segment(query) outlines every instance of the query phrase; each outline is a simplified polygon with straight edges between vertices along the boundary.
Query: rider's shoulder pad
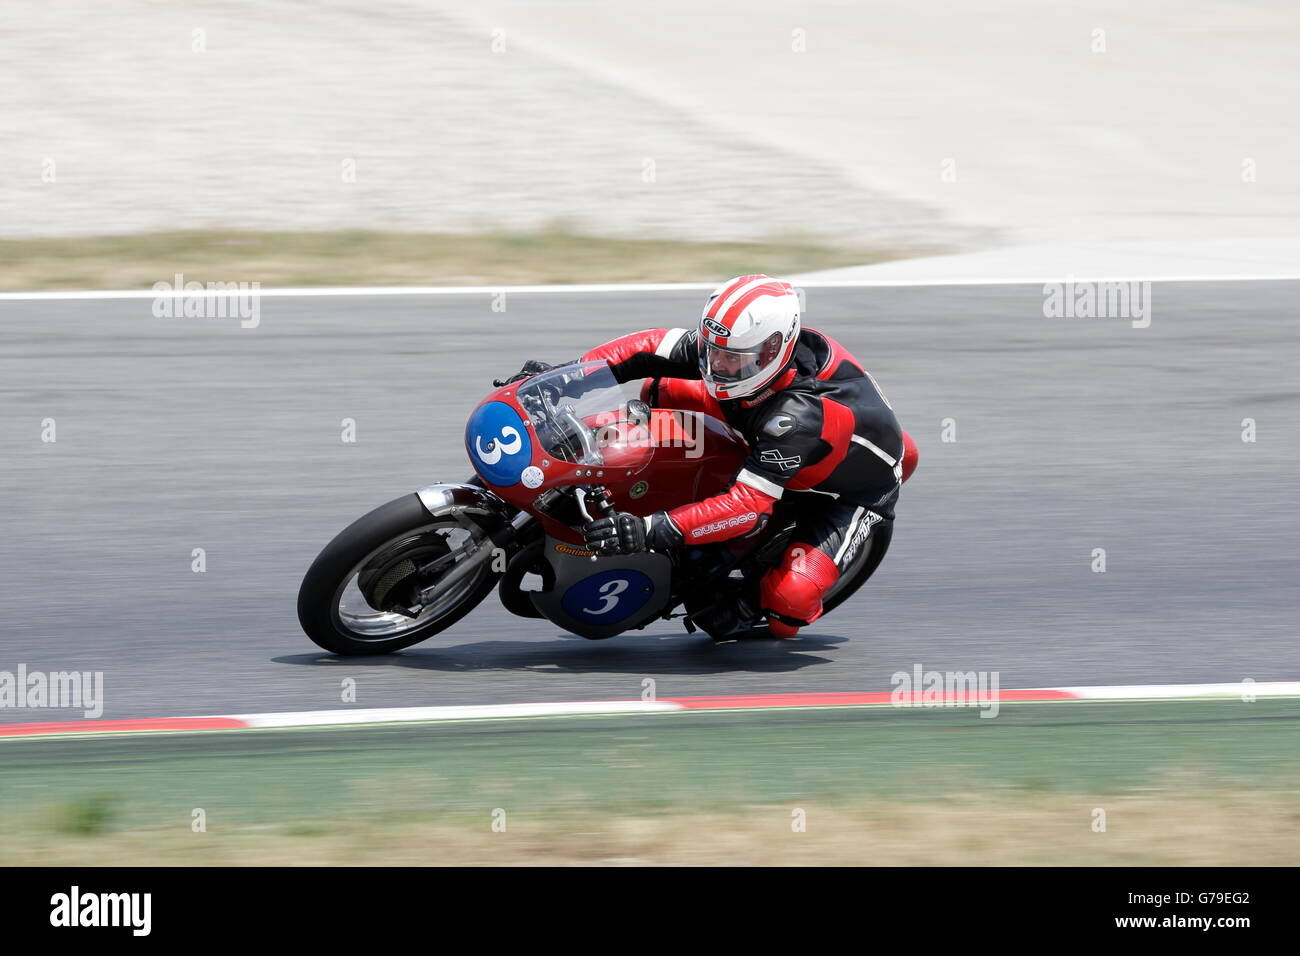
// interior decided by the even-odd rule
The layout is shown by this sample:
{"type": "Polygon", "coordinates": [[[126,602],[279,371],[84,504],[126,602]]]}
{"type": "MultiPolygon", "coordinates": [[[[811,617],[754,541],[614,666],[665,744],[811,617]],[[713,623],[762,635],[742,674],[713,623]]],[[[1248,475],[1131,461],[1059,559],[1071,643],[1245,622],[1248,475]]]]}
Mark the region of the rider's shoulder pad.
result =
{"type": "Polygon", "coordinates": [[[773,398],[763,410],[763,414],[756,424],[758,433],[771,438],[782,439],[807,426],[807,410],[804,403],[795,395],[778,395],[773,398]]]}

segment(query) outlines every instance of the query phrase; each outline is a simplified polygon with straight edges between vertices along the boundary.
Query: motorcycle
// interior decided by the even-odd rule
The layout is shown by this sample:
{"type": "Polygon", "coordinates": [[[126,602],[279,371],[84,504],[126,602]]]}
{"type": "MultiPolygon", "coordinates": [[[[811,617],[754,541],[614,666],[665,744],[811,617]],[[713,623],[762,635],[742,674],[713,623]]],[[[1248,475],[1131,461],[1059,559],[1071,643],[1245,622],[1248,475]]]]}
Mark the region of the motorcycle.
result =
{"type": "MultiPolygon", "coordinates": [[[[312,563],[301,585],[296,608],[303,631],[321,648],[339,655],[377,655],[407,648],[447,629],[478,606],[494,588],[506,610],[523,618],[543,619],[585,639],[606,639],[666,619],[681,618],[688,632],[704,629],[716,642],[765,633],[765,626],[735,617],[738,599],[756,609],[759,579],[793,541],[795,522],[783,498],[766,524],[740,540],[683,547],[673,554],[651,552],[598,557],[585,547],[581,525],[616,509],[645,515],[726,491],[748,452],[743,438],[725,422],[698,411],[654,407],[655,381],[619,384],[606,362],[568,364],[495,389],[475,408],[466,425],[465,444],[476,474],[466,482],[431,484],[369,512],[338,534],[312,563]]],[[[827,613],[850,597],[876,569],[888,546],[893,522],[883,522],[822,602],[827,613]]],[[[905,435],[904,481],[916,465],[915,445],[905,435]]]]}

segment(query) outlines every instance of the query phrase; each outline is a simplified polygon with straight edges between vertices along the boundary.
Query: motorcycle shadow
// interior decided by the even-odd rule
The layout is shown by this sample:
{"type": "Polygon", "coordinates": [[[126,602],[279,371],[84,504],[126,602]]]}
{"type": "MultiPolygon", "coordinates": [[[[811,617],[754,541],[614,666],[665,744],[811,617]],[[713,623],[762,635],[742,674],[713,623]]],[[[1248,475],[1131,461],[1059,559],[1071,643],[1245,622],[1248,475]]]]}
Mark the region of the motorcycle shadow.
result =
{"type": "Polygon", "coordinates": [[[809,633],[790,639],[761,638],[714,645],[708,637],[623,636],[605,641],[591,641],[561,632],[555,641],[474,641],[458,645],[417,647],[387,655],[342,658],[326,653],[288,655],[272,659],[276,663],[302,665],[336,665],[343,660],[350,666],[398,667],[439,672],[509,671],[535,671],[553,674],[665,674],[702,675],[736,673],[784,673],[833,662],[832,658],[819,655],[847,641],[843,636],[809,633]]]}

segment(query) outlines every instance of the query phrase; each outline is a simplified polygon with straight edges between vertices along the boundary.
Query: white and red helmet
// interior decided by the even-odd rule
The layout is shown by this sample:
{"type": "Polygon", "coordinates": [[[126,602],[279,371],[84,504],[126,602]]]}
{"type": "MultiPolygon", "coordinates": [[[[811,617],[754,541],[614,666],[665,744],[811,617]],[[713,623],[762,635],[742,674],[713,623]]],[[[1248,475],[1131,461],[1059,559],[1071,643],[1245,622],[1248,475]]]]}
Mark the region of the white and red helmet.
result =
{"type": "Polygon", "coordinates": [[[793,358],[801,326],[799,298],[790,283],[764,275],[746,275],[731,280],[718,287],[709,297],[700,320],[698,336],[701,375],[709,392],[719,399],[736,399],[753,395],[774,382],[793,358]]]}

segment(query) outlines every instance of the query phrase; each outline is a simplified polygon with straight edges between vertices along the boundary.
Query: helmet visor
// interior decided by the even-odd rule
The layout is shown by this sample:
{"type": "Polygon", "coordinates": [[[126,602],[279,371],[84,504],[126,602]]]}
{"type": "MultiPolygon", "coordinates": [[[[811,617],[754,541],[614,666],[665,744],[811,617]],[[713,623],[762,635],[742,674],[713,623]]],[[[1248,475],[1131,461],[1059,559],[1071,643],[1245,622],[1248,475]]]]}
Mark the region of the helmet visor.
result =
{"type": "Polygon", "coordinates": [[[724,386],[737,384],[753,378],[768,370],[781,354],[782,334],[776,331],[759,345],[746,349],[720,346],[701,341],[700,360],[701,373],[705,380],[724,386]]]}

